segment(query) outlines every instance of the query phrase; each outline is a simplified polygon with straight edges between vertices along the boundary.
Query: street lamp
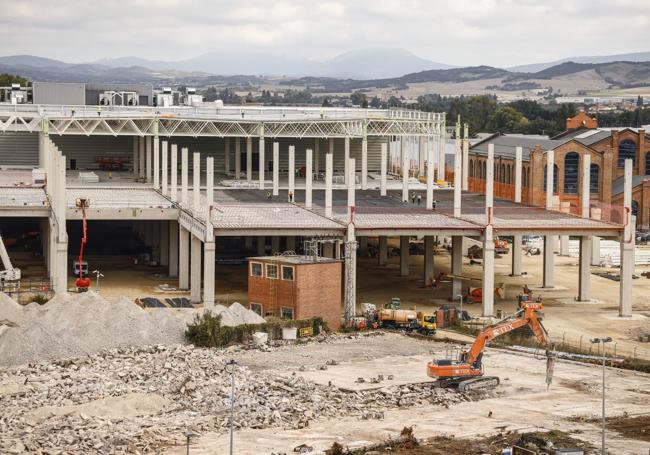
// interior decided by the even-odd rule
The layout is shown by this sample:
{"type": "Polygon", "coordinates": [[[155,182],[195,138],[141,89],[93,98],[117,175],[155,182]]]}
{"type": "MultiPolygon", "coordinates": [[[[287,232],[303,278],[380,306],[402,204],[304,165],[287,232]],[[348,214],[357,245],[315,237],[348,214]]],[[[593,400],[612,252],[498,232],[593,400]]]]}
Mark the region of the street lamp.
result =
{"type": "Polygon", "coordinates": [[[100,277],[104,277],[104,275],[100,273],[100,271],[99,270],[95,270],[91,273],[94,273],[96,276],[96,283],[97,291],[99,291],[99,281],[100,277]]]}
{"type": "Polygon", "coordinates": [[[226,373],[230,374],[231,378],[231,402],[230,425],[230,455],[234,454],[234,412],[235,390],[235,370],[238,363],[233,359],[231,359],[225,363],[225,369],[226,373]]]}
{"type": "Polygon", "coordinates": [[[602,373],[602,434],[601,451],[601,455],[605,455],[605,421],[606,417],[605,410],[605,385],[606,363],[605,348],[605,344],[612,341],[612,337],[607,337],[603,338],[595,338],[591,340],[591,343],[600,345],[602,343],[602,364],[603,368],[602,373]]]}
{"type": "Polygon", "coordinates": [[[462,294],[458,294],[456,297],[459,299],[460,303],[460,324],[462,327],[463,315],[463,296],[462,294]]]}

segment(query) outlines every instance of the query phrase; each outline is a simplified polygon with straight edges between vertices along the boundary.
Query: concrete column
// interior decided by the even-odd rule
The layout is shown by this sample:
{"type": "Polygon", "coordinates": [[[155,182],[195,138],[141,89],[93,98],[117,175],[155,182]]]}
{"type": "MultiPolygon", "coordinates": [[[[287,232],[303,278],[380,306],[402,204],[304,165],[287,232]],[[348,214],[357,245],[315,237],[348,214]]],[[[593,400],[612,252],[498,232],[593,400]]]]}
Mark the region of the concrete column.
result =
{"type": "Polygon", "coordinates": [[[160,264],[163,266],[169,266],[169,222],[165,220],[160,222],[160,237],[159,241],[160,249],[160,264]]]}
{"type": "Polygon", "coordinates": [[[196,215],[199,213],[200,205],[200,152],[193,152],[193,189],[192,212],[196,215]]]}
{"type": "Polygon", "coordinates": [[[252,136],[251,138],[250,136],[246,138],[246,177],[248,182],[252,182],[252,136]]]}
{"type": "Polygon", "coordinates": [[[430,211],[433,207],[433,192],[434,170],[434,152],[431,141],[429,141],[429,144],[427,156],[427,169],[426,182],[427,186],[426,193],[426,208],[430,211]]]}
{"type": "Polygon", "coordinates": [[[386,196],[387,192],[387,169],[388,149],[387,151],[388,145],[385,143],[381,143],[381,155],[380,178],[380,196],[386,196]]]}
{"type": "Polygon", "coordinates": [[[140,173],[138,174],[140,179],[146,179],[146,150],[145,152],[146,142],[145,137],[138,137],[139,149],[139,164],[138,168],[140,173]]]}
{"type": "Polygon", "coordinates": [[[273,146],[273,196],[279,196],[279,143],[274,141],[273,146]]]}
{"type": "Polygon", "coordinates": [[[162,141],[162,145],[161,152],[162,153],[161,160],[162,165],[161,166],[162,176],[161,174],[162,195],[167,197],[168,191],[168,175],[169,171],[168,166],[168,141],[162,141]]]}
{"type": "Polygon", "coordinates": [[[68,251],[68,237],[66,229],[66,158],[57,150],[58,157],[56,161],[56,166],[55,171],[57,175],[55,194],[57,210],[58,232],[57,232],[55,249],[56,258],[54,261],[56,272],[56,276],[54,282],[54,290],[57,295],[63,295],[67,293],[68,264],[67,265],[68,251]]]}
{"type": "Polygon", "coordinates": [[[344,141],[344,179],[345,185],[350,185],[351,183],[349,179],[350,174],[349,172],[350,144],[350,138],[345,136],[344,141]]]}
{"type": "Polygon", "coordinates": [[[386,266],[388,257],[388,252],[387,237],[385,236],[379,236],[378,241],[378,266],[386,266]]]}
{"type": "Polygon", "coordinates": [[[439,148],[438,153],[439,151],[438,166],[438,180],[445,181],[445,152],[446,130],[446,125],[444,119],[440,125],[439,144],[439,148]]]}
{"type": "Polygon", "coordinates": [[[188,160],[188,150],[185,146],[181,150],[181,205],[187,209],[189,205],[188,182],[188,169],[189,165],[188,160]]]}
{"type": "Polygon", "coordinates": [[[316,138],[314,142],[314,170],[318,175],[320,172],[320,139],[316,138]]]}
{"type": "Polygon", "coordinates": [[[168,247],[169,255],[169,277],[177,277],[179,272],[179,223],[175,220],[170,220],[168,228],[168,235],[169,243],[168,247]]]}
{"type": "Polygon", "coordinates": [[[251,236],[246,236],[244,237],[245,249],[248,251],[252,249],[253,247],[253,237],[251,236]]]}
{"type": "Polygon", "coordinates": [[[462,176],[463,174],[462,186],[464,191],[468,191],[468,183],[469,159],[469,154],[468,156],[469,148],[469,142],[468,125],[466,122],[463,129],[464,131],[463,137],[462,166],[462,176]]]}
{"type": "Polygon", "coordinates": [[[580,301],[586,302],[590,301],[590,275],[591,257],[590,259],[591,251],[591,236],[580,236],[579,257],[579,287],[577,300],[580,301]]]}
{"type": "Polygon", "coordinates": [[[325,216],[331,219],[332,215],[332,189],[333,167],[333,154],[329,152],[326,156],[326,173],[325,184],[326,182],[325,191],[325,216]]]}
{"type": "MultiPolygon", "coordinates": [[[[462,154],[460,138],[460,124],[457,124],[456,132],[457,134],[454,158],[454,217],[461,217],[462,178],[462,154]]],[[[455,298],[455,293],[453,297],[455,298]]]]}
{"type": "Polygon", "coordinates": [[[258,236],[257,239],[257,255],[260,256],[264,256],[266,253],[265,245],[266,237],[262,236],[258,236]]]}
{"type": "Polygon", "coordinates": [[[367,257],[368,253],[368,237],[363,236],[365,237],[360,237],[358,238],[359,248],[359,255],[362,257],[367,257]]]}
{"type": "Polygon", "coordinates": [[[340,260],[341,258],[341,244],[342,242],[340,240],[336,240],[334,244],[334,257],[336,260],[340,260]]]}
{"type": "Polygon", "coordinates": [[[491,224],[488,224],[485,229],[483,239],[483,287],[482,292],[483,296],[483,316],[490,317],[494,315],[494,271],[495,251],[493,235],[493,229],[491,224]]]}
{"type": "Polygon", "coordinates": [[[362,158],[361,181],[361,190],[367,190],[368,170],[368,152],[367,129],[367,124],[364,123],[364,134],[362,140],[362,145],[361,152],[362,158]]]}
{"type": "Polygon", "coordinates": [[[231,138],[227,137],[224,140],[224,171],[226,175],[226,176],[230,174],[230,139],[231,138]]]}
{"type": "Polygon", "coordinates": [[[351,158],[350,157],[348,165],[349,173],[350,173],[349,178],[351,183],[348,185],[347,192],[347,206],[348,222],[352,224],[352,212],[355,205],[355,190],[356,186],[354,183],[354,177],[355,159],[351,158]]]}
{"type": "Polygon", "coordinates": [[[280,237],[278,236],[272,236],[271,239],[271,249],[272,254],[275,254],[280,252],[280,237]]]}
{"type": "MultiPolygon", "coordinates": [[[[452,256],[451,271],[452,275],[458,276],[462,275],[462,259],[463,253],[462,249],[463,243],[463,236],[452,236],[452,256]]],[[[452,300],[456,300],[458,295],[462,293],[462,280],[457,278],[452,278],[452,294],[451,296],[452,300]]]]}
{"type": "Polygon", "coordinates": [[[544,236],[543,269],[543,282],[542,287],[547,288],[554,288],[554,256],[555,236],[549,235],[544,236]]]}
{"type": "Polygon", "coordinates": [[[152,141],[152,137],[146,135],[145,139],[146,147],[146,182],[151,183],[153,179],[153,158],[152,141]]]}
{"type": "MultiPolygon", "coordinates": [[[[132,162],[133,174],[137,177],[139,174],[139,139],[136,135],[133,138],[133,147],[132,162]]],[[[39,159],[39,165],[43,167],[43,160],[39,159]]],[[[44,133],[39,133],[42,134],[44,133]]]]}
{"type": "Polygon", "coordinates": [[[488,156],[486,164],[486,178],[485,176],[486,183],[485,198],[486,210],[488,218],[487,222],[491,224],[491,218],[493,206],[494,170],[494,144],[488,144],[488,156]]]}
{"type": "MultiPolygon", "coordinates": [[[[347,325],[354,318],[356,307],[356,256],[357,244],[355,234],[354,223],[349,223],[347,227],[347,235],[345,245],[345,266],[344,289],[344,317],[347,325]]],[[[352,159],[350,165],[355,161],[352,159]]],[[[351,168],[350,172],[354,172],[351,168]]]]}
{"type": "Polygon", "coordinates": [[[425,172],[425,137],[416,138],[418,142],[418,177],[422,176],[425,172]]]}
{"type": "Polygon", "coordinates": [[[241,139],[238,137],[233,139],[235,139],[235,168],[234,175],[236,180],[240,180],[241,162],[241,139]]]}
{"type": "Polygon", "coordinates": [[[287,251],[296,251],[296,240],[295,236],[288,236],[286,239],[286,247],[287,251]]]}
{"type": "Polygon", "coordinates": [[[306,177],[305,186],[305,208],[310,209],[312,208],[312,185],[313,171],[312,167],[313,153],[311,149],[306,149],[306,164],[305,179],[306,177]]]}
{"type": "Polygon", "coordinates": [[[178,202],[178,188],[177,181],[178,165],[177,144],[171,144],[171,167],[170,171],[171,173],[170,194],[172,202],[178,202]]]}
{"type": "Polygon", "coordinates": [[[424,287],[432,287],[434,280],[434,240],[433,236],[424,236],[424,287]]]}
{"type": "Polygon", "coordinates": [[[192,303],[199,303],[201,300],[201,250],[202,244],[201,239],[192,234],[190,235],[191,251],[191,255],[190,262],[191,260],[190,283],[190,299],[192,303]]]}
{"type": "Polygon", "coordinates": [[[620,267],[619,317],[631,317],[633,308],[632,283],[632,279],[635,266],[635,233],[636,217],[632,215],[631,209],[632,201],[632,177],[633,167],[631,159],[626,159],[624,170],[624,190],[623,194],[624,224],[624,228],[620,244],[620,267]]]}
{"type": "Polygon", "coordinates": [[[402,167],[402,201],[408,201],[409,197],[408,193],[409,189],[408,178],[409,180],[409,174],[408,155],[406,149],[406,140],[403,136],[400,140],[401,155],[402,167]]]}
{"type": "Polygon", "coordinates": [[[291,144],[288,151],[289,156],[288,159],[289,163],[288,178],[288,184],[289,188],[288,190],[289,198],[289,202],[293,202],[295,194],[295,147],[291,144]]]}
{"type": "Polygon", "coordinates": [[[212,224],[212,208],[214,204],[214,157],[207,157],[206,160],[206,221],[207,219],[206,230],[210,230],[206,234],[206,242],[211,242],[214,235],[212,224]]]}
{"type": "MultiPolygon", "coordinates": [[[[523,243],[521,234],[513,236],[512,253],[511,257],[512,259],[512,263],[511,276],[521,276],[522,272],[522,247],[523,243]]],[[[522,181],[522,147],[516,147],[515,162],[515,186],[514,203],[521,203],[522,181]]]]}
{"type": "Polygon", "coordinates": [[[179,279],[179,289],[186,290],[190,288],[190,259],[189,242],[190,232],[182,226],[179,225],[179,273],[178,271],[179,279]]]}
{"type": "Polygon", "coordinates": [[[203,261],[203,300],[204,308],[213,308],[215,303],[215,263],[216,259],[215,248],[215,242],[204,242],[203,261]]]}
{"type": "Polygon", "coordinates": [[[259,159],[258,172],[259,188],[264,190],[265,184],[265,169],[266,165],[265,158],[265,140],[262,134],[259,139],[259,159]]]}
{"type": "Polygon", "coordinates": [[[400,236],[400,276],[409,276],[409,236],[400,236]]]}
{"type": "Polygon", "coordinates": [[[153,139],[153,182],[155,190],[160,188],[160,141],[157,135],[153,139]]]}

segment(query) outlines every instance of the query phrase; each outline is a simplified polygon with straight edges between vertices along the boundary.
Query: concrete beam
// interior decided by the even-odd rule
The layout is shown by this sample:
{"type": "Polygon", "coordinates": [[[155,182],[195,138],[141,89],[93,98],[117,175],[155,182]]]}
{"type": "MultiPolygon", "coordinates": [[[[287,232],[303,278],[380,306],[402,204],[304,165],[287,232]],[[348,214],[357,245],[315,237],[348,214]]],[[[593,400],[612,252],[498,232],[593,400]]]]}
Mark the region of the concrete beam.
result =
{"type": "Polygon", "coordinates": [[[400,236],[400,276],[409,276],[409,258],[410,254],[409,249],[409,236],[400,236]]]}
{"type": "Polygon", "coordinates": [[[273,196],[279,196],[279,143],[274,141],[273,146],[273,196]]]}
{"type": "Polygon", "coordinates": [[[190,292],[190,302],[197,303],[201,302],[201,251],[202,243],[200,238],[190,234],[191,252],[190,292]]]}
{"type": "Polygon", "coordinates": [[[424,278],[423,282],[425,287],[432,287],[434,280],[434,236],[424,236],[424,278]]]}

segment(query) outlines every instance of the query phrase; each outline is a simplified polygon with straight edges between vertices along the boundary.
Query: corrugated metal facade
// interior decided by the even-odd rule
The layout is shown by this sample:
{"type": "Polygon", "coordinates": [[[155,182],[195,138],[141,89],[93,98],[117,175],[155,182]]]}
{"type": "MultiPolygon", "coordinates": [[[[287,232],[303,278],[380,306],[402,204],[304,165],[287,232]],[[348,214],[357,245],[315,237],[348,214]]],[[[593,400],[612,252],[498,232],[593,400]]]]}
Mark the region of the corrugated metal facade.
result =
{"type": "Polygon", "coordinates": [[[38,133],[32,133],[6,132],[0,134],[0,167],[26,166],[38,167],[38,133]]]}

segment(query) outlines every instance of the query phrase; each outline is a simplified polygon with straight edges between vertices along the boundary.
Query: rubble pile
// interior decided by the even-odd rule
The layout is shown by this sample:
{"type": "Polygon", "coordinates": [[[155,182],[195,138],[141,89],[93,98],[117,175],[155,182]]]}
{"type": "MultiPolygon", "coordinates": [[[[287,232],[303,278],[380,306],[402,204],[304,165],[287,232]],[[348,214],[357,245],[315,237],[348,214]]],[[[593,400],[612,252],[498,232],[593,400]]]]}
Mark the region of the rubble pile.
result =
{"type": "MultiPolygon", "coordinates": [[[[202,433],[213,431],[226,431],[229,426],[231,377],[224,369],[225,361],[241,351],[241,347],[218,350],[201,349],[190,346],[160,346],[117,348],[82,357],[18,367],[0,372],[0,453],[55,453],[59,451],[75,453],[129,453],[153,451],[160,447],[182,442],[186,431],[202,433]]],[[[447,406],[472,399],[467,395],[433,388],[430,384],[388,386],[372,390],[348,391],[333,386],[315,384],[298,375],[270,370],[257,372],[239,365],[235,371],[236,396],[234,424],[236,428],[305,428],[314,419],[353,416],[363,419],[381,419],[386,409],[423,404],[441,404],[447,406]]]]}
{"type": "MultiPolygon", "coordinates": [[[[204,310],[186,308],[178,309],[164,308],[144,309],[124,297],[111,303],[93,291],[75,294],[65,298],[55,297],[44,305],[33,303],[23,306],[18,304],[4,294],[0,293],[0,366],[8,366],[59,358],[86,355],[115,347],[160,344],[173,345],[186,343],[184,336],[187,323],[204,310]]],[[[222,325],[235,326],[247,323],[259,324],[264,322],[264,318],[234,302],[230,307],[218,305],[213,311],[222,315],[222,325]]]]}

